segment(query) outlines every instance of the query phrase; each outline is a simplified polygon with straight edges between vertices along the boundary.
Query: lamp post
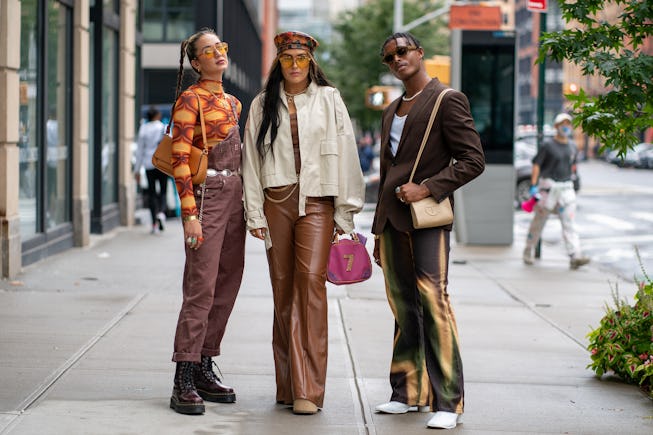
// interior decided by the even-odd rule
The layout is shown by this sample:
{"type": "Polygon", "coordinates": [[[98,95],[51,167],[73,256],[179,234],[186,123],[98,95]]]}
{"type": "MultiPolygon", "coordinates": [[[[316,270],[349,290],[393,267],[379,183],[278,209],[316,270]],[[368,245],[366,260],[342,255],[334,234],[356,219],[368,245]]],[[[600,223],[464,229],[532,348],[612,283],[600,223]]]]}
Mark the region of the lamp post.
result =
{"type": "Polygon", "coordinates": [[[406,32],[422,24],[449,12],[450,5],[454,1],[447,1],[444,6],[419,18],[418,18],[407,24],[403,25],[403,0],[394,0],[394,17],[393,32],[406,32]]]}

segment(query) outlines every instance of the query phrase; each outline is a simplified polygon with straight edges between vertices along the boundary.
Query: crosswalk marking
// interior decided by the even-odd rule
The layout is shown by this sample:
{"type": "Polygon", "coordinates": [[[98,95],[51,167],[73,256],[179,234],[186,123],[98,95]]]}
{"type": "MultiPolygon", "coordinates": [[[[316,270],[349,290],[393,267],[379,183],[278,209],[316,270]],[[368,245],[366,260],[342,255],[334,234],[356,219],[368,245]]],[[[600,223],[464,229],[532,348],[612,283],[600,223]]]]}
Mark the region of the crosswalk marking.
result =
{"type": "Polygon", "coordinates": [[[586,214],[585,218],[592,221],[611,227],[617,230],[628,231],[635,230],[636,226],[630,222],[625,220],[602,214],[586,214]]]}
{"type": "Polygon", "coordinates": [[[631,214],[634,218],[651,222],[653,222],[653,213],[651,212],[641,212],[637,211],[639,212],[632,212],[631,214]]]}

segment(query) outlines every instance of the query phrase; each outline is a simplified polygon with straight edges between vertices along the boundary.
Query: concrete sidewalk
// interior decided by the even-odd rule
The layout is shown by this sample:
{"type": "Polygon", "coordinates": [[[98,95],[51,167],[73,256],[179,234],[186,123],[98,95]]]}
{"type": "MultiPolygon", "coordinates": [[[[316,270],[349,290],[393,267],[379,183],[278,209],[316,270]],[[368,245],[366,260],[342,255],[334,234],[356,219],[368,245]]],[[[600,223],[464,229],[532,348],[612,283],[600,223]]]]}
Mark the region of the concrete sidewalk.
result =
{"type": "MultiPolygon", "coordinates": [[[[424,427],[429,414],[412,413],[398,416],[374,414],[374,406],[389,399],[388,373],[394,323],[385,296],[382,273],[377,267],[370,281],[346,287],[329,286],[329,362],[325,408],[315,416],[296,416],[287,408],[275,404],[275,386],[271,346],[272,302],[265,253],[260,242],[248,236],[245,278],[223,342],[222,355],[217,359],[225,381],[237,389],[237,404],[207,404],[204,416],[183,416],[168,409],[174,365],[170,362],[175,325],[180,304],[183,261],[181,223],[173,219],[159,237],[148,234],[149,224],[121,230],[95,240],[90,248],[72,250],[26,268],[16,282],[0,281],[0,434],[19,434],[377,434],[434,433],[424,427]]],[[[637,388],[607,379],[599,381],[585,368],[589,361],[585,335],[602,317],[604,303],[611,300],[609,281],[618,279],[590,267],[571,272],[562,249],[548,248],[541,264],[526,268],[520,260],[522,245],[517,241],[513,247],[485,247],[453,246],[449,289],[458,321],[466,380],[466,412],[459,427],[449,433],[490,434],[653,434],[653,405],[637,388]]],[[[358,216],[359,231],[369,234],[370,209],[358,216]]],[[[633,283],[621,283],[622,295],[634,294],[633,283]]]]}

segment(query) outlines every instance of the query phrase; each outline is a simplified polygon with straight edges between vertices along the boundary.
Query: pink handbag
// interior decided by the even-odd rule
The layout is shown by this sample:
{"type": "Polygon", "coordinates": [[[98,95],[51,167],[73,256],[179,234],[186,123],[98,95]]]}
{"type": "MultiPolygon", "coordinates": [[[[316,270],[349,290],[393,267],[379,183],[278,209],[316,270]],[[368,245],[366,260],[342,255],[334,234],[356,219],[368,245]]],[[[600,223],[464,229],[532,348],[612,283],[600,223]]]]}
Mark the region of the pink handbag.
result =
{"type": "Polygon", "coordinates": [[[337,233],[334,236],[330,250],[327,268],[327,280],[332,283],[337,285],[341,285],[361,282],[370,278],[372,273],[372,266],[369,254],[365,246],[366,238],[359,233],[354,232],[350,234],[351,239],[347,238],[340,238],[337,233]]]}

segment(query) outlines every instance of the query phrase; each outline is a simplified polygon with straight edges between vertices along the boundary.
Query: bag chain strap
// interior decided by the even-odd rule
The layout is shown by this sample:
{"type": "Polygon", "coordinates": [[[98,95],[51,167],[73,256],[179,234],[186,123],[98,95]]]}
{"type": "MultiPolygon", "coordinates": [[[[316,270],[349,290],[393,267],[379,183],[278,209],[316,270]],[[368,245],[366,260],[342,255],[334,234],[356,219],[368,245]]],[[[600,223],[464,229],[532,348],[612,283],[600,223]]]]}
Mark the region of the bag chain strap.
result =
{"type": "MultiPolygon", "coordinates": [[[[201,126],[202,136],[204,147],[202,151],[203,154],[208,156],[208,147],[206,137],[205,123],[204,120],[203,111],[199,95],[194,91],[192,91],[196,96],[198,100],[198,106],[200,117],[200,122],[201,126]]],[[[203,181],[201,185],[201,196],[198,220],[200,224],[202,223],[203,213],[203,206],[206,188],[206,181],[203,181]]]]}
{"type": "Polygon", "coordinates": [[[198,220],[200,224],[202,223],[203,215],[203,207],[204,199],[206,188],[206,184],[204,181],[201,185],[201,194],[200,207],[199,211],[198,220]]]}

